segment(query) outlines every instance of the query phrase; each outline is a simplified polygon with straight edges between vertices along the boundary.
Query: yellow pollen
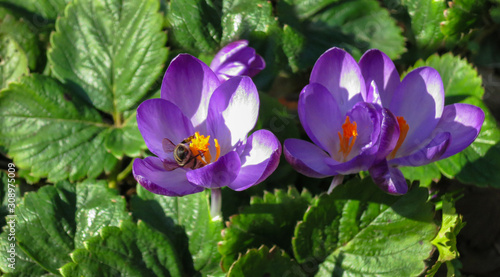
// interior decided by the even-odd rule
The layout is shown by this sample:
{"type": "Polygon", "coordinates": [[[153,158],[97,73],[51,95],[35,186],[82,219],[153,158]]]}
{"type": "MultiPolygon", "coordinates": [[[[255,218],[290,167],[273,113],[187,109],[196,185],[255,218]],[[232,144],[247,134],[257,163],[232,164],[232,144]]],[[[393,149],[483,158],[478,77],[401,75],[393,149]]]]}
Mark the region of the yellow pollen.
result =
{"type": "Polygon", "coordinates": [[[216,157],[214,161],[214,162],[218,160],[220,156],[220,146],[217,139],[214,139],[216,150],[216,157]]]}
{"type": "MultiPolygon", "coordinates": [[[[210,163],[212,159],[210,151],[208,147],[210,145],[209,142],[210,136],[199,135],[199,132],[195,132],[195,135],[191,138],[189,146],[191,151],[202,164],[206,165],[210,163]]],[[[220,155],[220,147],[217,139],[214,139],[215,143],[216,151],[216,156],[215,160],[216,162],[220,155]]]]}
{"type": "Polygon", "coordinates": [[[342,132],[338,132],[339,139],[340,143],[340,148],[339,153],[342,153],[344,161],[347,157],[352,149],[353,146],[358,135],[357,130],[357,125],[355,121],[351,123],[348,115],[346,118],[345,122],[342,126],[343,134],[340,133],[342,132]]]}
{"type": "Polygon", "coordinates": [[[399,136],[396,146],[389,156],[390,159],[393,159],[395,156],[397,152],[403,143],[406,137],[409,130],[409,126],[406,122],[404,118],[405,117],[397,117],[398,124],[400,129],[400,133],[399,136]]]}

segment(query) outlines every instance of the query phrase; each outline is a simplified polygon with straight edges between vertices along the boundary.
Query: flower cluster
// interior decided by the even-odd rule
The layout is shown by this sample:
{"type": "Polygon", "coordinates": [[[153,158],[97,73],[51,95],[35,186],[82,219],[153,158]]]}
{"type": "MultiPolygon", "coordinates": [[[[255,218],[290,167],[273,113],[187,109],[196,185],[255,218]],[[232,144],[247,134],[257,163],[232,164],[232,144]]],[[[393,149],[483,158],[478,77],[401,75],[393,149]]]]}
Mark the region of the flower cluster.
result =
{"type": "MultiPolygon", "coordinates": [[[[375,183],[390,194],[404,194],[409,189],[399,166],[421,166],[454,155],[469,146],[478,135],[484,119],[484,113],[480,108],[466,104],[444,105],[444,91],[441,77],[435,69],[428,67],[417,68],[406,75],[402,82],[392,60],[379,50],[368,50],[357,63],[344,49],[332,48],[324,53],[317,61],[311,73],[310,82],[300,93],[298,108],[300,122],[312,142],[296,139],[287,139],[284,144],[285,159],[300,173],[315,178],[334,176],[331,189],[342,182],[342,176],[368,170],[375,183]]],[[[198,59],[186,54],[179,55],[171,63],[163,79],[160,99],[150,99],[140,105],[137,112],[138,127],[149,149],[156,157],[134,160],[133,173],[137,181],[151,192],[171,196],[181,196],[199,192],[207,188],[216,190],[225,186],[237,191],[246,189],[263,181],[276,169],[281,153],[280,141],[268,130],[259,130],[248,136],[256,123],[259,107],[259,95],[251,77],[264,68],[265,62],[246,41],[238,41],[228,45],[217,54],[209,67],[198,59]]]]}
{"type": "Polygon", "coordinates": [[[222,83],[212,69],[195,57],[182,53],[173,60],[167,70],[163,80],[160,99],[151,99],[144,102],[138,107],[137,114],[138,126],[148,148],[157,157],[147,157],[143,159],[136,159],[133,164],[133,175],[140,184],[153,193],[171,196],[181,196],[199,192],[207,188],[214,189],[227,186],[235,190],[242,190],[261,182],[269,176],[277,167],[281,153],[281,145],[275,136],[267,130],[259,130],[248,136],[249,132],[255,127],[259,108],[259,94],[253,82],[248,76],[233,77],[222,83]]]}
{"type": "MultiPolygon", "coordinates": [[[[451,156],[461,151],[471,144],[478,135],[484,119],[484,113],[480,108],[466,104],[455,104],[444,106],[444,91],[441,77],[435,69],[428,67],[417,68],[406,75],[402,81],[392,61],[383,52],[374,49],[366,52],[358,63],[346,52],[338,48],[332,48],[324,53],[315,64],[310,77],[310,83],[302,90],[299,100],[299,118],[307,134],[313,143],[296,139],[287,139],[284,144],[285,157],[296,170],[305,175],[320,178],[334,175],[338,176],[368,170],[375,183],[388,193],[395,194],[405,194],[408,189],[406,181],[398,166],[421,166],[451,156]]],[[[333,186],[339,183],[338,178],[334,178],[333,186]]]]}

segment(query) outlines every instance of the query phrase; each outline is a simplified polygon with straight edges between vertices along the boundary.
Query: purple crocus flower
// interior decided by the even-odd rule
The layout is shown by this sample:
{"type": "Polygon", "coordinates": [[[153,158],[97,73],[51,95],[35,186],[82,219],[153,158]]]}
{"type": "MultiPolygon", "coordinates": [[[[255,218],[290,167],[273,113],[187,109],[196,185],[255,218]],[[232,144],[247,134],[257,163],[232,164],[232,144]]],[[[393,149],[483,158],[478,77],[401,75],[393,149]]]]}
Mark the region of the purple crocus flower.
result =
{"type": "Polygon", "coordinates": [[[225,186],[238,191],[246,189],[263,181],[277,168],[281,151],[281,145],[275,136],[267,130],[259,130],[248,136],[256,123],[259,107],[259,99],[258,92],[252,80],[248,77],[234,77],[222,83],[211,69],[195,57],[185,54],[180,54],[172,61],[165,74],[161,90],[161,98],[147,100],[138,107],[137,114],[138,126],[148,148],[157,157],[147,157],[143,159],[135,159],[133,165],[133,175],[142,186],[153,193],[170,196],[181,196],[200,192],[207,188],[212,189],[212,197],[220,197],[220,188],[225,186]]]}
{"type": "Polygon", "coordinates": [[[297,139],[287,139],[284,144],[284,153],[287,160],[297,171],[309,177],[322,178],[336,175],[330,187],[329,192],[337,185],[342,182],[343,175],[350,174],[369,169],[375,160],[379,160],[389,154],[395,144],[392,138],[398,130],[396,120],[392,114],[385,109],[364,101],[367,93],[364,80],[360,69],[356,61],[346,52],[338,48],[332,48],[324,53],[317,61],[313,68],[310,78],[310,83],[302,91],[299,98],[298,107],[299,119],[305,131],[313,143],[297,139]]]}
{"type": "Polygon", "coordinates": [[[442,80],[439,74],[435,69],[428,67],[417,68],[408,73],[402,81],[391,59],[381,51],[373,49],[366,52],[360,60],[359,65],[365,80],[365,84],[368,89],[366,101],[380,105],[388,109],[397,117],[399,131],[392,139],[397,141],[394,149],[383,159],[378,160],[369,170],[371,176],[380,187],[390,193],[397,194],[403,194],[407,192],[407,184],[403,175],[397,166],[420,166],[449,157],[463,150],[471,144],[478,135],[484,120],[484,112],[476,106],[460,103],[444,106],[444,90],[442,80]]]}
{"type": "Polygon", "coordinates": [[[256,50],[248,46],[248,41],[244,40],[240,40],[228,44],[217,53],[211,63],[210,67],[216,74],[222,83],[232,77],[239,76],[246,76],[253,77],[265,68],[265,61],[260,55],[256,54],[256,50]]]}

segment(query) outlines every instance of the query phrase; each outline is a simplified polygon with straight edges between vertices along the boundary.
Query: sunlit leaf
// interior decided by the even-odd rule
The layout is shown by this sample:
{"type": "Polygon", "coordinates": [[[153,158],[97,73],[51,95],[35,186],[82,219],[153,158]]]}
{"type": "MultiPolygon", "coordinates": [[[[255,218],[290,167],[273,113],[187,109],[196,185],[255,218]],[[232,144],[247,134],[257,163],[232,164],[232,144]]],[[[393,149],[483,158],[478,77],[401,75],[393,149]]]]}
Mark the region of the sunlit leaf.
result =
{"type": "Polygon", "coordinates": [[[129,217],[126,211],[124,198],[117,195],[115,190],[108,189],[105,182],[86,181],[76,185],[64,181],[53,186],[46,186],[34,193],[28,193],[16,209],[17,218],[16,233],[16,238],[21,249],[30,257],[44,268],[53,273],[58,275],[58,269],[71,260],[69,255],[74,249],[84,247],[84,241],[98,234],[103,227],[110,226],[117,226],[119,222],[129,217]]]}
{"type": "Polygon", "coordinates": [[[227,228],[223,232],[223,240],[219,245],[219,251],[223,256],[221,264],[224,270],[228,270],[233,262],[238,258],[238,254],[244,254],[249,248],[257,248],[264,244],[270,247],[277,246],[291,254],[291,239],[293,235],[293,231],[296,224],[301,219],[311,200],[311,195],[305,191],[301,194],[294,188],[290,188],[288,193],[282,190],[277,190],[273,193],[265,192],[263,197],[252,197],[250,206],[243,209],[239,214],[232,216],[227,224],[227,228]]]}
{"type": "Polygon", "coordinates": [[[161,73],[162,66],[167,57],[166,40],[166,34],[162,30],[162,15],[158,13],[159,2],[155,0],[133,1],[105,0],[79,0],[69,4],[63,17],[59,18],[56,24],[56,30],[51,37],[52,48],[48,54],[54,75],[62,81],[70,84],[81,91],[95,107],[113,115],[116,124],[120,127],[121,121],[118,114],[138,104],[161,73]]]}
{"type": "Polygon", "coordinates": [[[437,227],[433,222],[433,213],[431,204],[427,202],[428,194],[427,190],[422,188],[412,190],[404,196],[391,196],[381,191],[368,177],[363,180],[355,179],[334,189],[332,195],[322,195],[316,203],[305,213],[303,221],[297,225],[293,242],[295,256],[299,262],[320,263],[318,272],[316,276],[348,275],[355,276],[375,275],[380,276],[414,276],[424,271],[425,266],[424,260],[430,256],[432,247],[430,242],[437,232],[437,227]]]}

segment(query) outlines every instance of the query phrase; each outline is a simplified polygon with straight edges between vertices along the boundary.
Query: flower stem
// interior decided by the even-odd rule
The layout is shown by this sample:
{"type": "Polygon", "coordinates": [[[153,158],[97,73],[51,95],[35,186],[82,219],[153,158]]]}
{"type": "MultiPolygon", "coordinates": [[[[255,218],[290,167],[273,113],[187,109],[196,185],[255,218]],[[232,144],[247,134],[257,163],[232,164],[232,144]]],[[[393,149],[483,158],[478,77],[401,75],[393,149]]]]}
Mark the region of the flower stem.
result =
{"type": "Polygon", "coordinates": [[[211,209],[210,213],[212,220],[213,221],[217,221],[222,220],[221,211],[221,201],[222,203],[221,189],[219,188],[213,188],[215,189],[211,189],[211,209]]]}
{"type": "Polygon", "coordinates": [[[134,159],[132,159],[132,160],[126,168],[121,172],[117,175],[117,181],[119,182],[126,178],[129,175],[132,170],[133,164],[134,159]]]}
{"type": "Polygon", "coordinates": [[[344,178],[344,175],[340,175],[340,174],[334,177],[329,188],[327,192],[327,194],[331,194],[334,188],[341,184],[344,178]]]}

